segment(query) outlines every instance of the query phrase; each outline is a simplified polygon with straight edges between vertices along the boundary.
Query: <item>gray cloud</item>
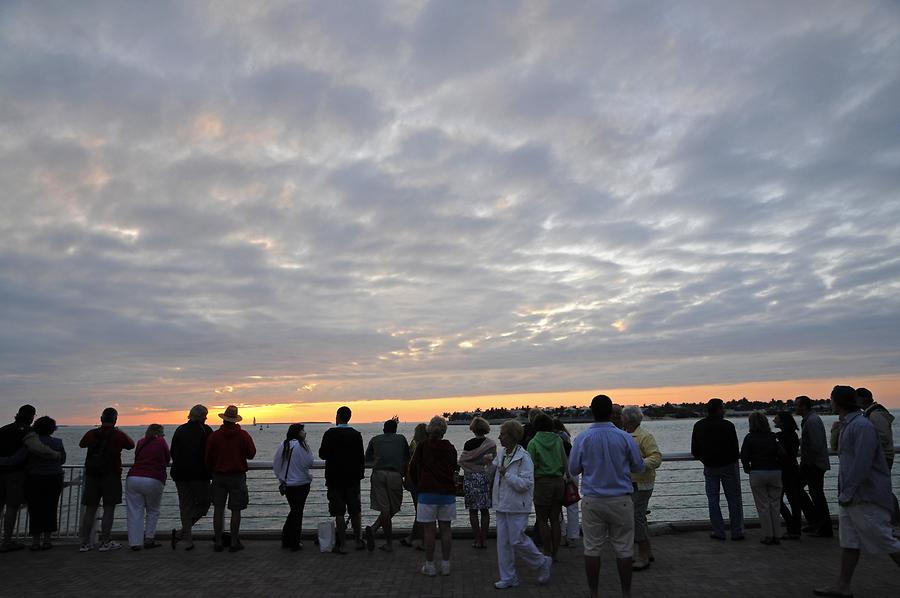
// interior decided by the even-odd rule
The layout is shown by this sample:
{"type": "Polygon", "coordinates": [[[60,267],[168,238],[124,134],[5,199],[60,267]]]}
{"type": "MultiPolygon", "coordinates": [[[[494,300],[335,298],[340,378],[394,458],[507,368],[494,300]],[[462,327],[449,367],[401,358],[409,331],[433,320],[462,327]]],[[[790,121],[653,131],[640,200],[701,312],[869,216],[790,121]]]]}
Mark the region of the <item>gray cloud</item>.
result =
{"type": "Polygon", "coordinates": [[[114,396],[123,404],[179,407],[227,386],[244,402],[349,400],[706,383],[897,372],[900,361],[895,322],[900,318],[900,135],[900,19],[890,6],[877,3],[690,3],[669,7],[637,2],[408,3],[92,3],[72,7],[9,2],[0,13],[0,312],[0,396],[45,403],[69,418],[114,396]]]}

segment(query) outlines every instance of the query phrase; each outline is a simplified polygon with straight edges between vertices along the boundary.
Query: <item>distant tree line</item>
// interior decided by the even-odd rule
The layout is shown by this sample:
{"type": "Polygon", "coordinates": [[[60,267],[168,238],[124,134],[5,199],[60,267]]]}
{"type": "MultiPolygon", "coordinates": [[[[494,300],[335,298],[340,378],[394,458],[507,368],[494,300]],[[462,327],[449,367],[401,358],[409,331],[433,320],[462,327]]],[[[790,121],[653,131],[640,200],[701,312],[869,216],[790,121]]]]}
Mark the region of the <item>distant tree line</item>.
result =
{"type": "MultiPolygon", "coordinates": [[[[707,416],[705,403],[675,403],[667,402],[661,405],[641,405],[645,418],[695,418],[707,416]]],[[[468,421],[477,416],[490,420],[521,419],[525,418],[532,406],[525,405],[509,409],[501,408],[475,409],[471,411],[462,411],[444,412],[443,416],[450,421],[468,421]]],[[[770,416],[780,411],[794,411],[794,400],[772,399],[768,401],[751,401],[744,397],[737,400],[728,400],[723,403],[727,412],[742,412],[761,411],[770,416]]],[[[537,407],[552,417],[564,420],[589,419],[591,415],[589,406],[573,406],[537,407]]],[[[831,407],[829,399],[812,400],[814,410],[822,412],[830,412],[831,407]]]]}

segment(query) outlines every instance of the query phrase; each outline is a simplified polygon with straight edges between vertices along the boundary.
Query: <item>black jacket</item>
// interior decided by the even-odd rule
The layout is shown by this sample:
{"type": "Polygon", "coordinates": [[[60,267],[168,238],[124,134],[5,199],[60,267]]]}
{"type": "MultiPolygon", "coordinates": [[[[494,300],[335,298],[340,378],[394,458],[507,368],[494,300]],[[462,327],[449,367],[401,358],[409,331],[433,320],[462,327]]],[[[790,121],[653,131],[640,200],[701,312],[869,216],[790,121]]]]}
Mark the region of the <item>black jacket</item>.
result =
{"type": "MultiPolygon", "coordinates": [[[[23,441],[24,437],[29,430],[28,426],[22,426],[17,422],[13,422],[0,428],[0,457],[10,457],[16,454],[23,445],[23,441]]],[[[25,459],[16,465],[0,466],[0,473],[7,473],[25,470],[25,459]]]]}
{"type": "Polygon", "coordinates": [[[750,432],[745,437],[741,447],[740,457],[745,471],[766,470],[781,470],[782,456],[785,450],[780,447],[776,435],[770,432],[750,432]]]}
{"type": "Polygon", "coordinates": [[[327,430],[323,436],[321,446],[319,450],[319,458],[325,460],[325,478],[326,486],[340,488],[357,484],[364,477],[365,461],[362,436],[359,432],[351,427],[334,427],[327,430]]]}
{"type": "Polygon", "coordinates": [[[171,476],[174,481],[196,481],[209,480],[211,476],[209,471],[205,464],[205,449],[207,440],[213,431],[210,426],[197,420],[193,420],[179,426],[175,431],[171,439],[170,452],[172,461],[171,476]]]}
{"type": "Polygon", "coordinates": [[[736,463],[739,457],[738,442],[734,425],[724,418],[708,416],[696,422],[693,429],[691,445],[691,453],[706,466],[713,467],[720,467],[736,463]]]}

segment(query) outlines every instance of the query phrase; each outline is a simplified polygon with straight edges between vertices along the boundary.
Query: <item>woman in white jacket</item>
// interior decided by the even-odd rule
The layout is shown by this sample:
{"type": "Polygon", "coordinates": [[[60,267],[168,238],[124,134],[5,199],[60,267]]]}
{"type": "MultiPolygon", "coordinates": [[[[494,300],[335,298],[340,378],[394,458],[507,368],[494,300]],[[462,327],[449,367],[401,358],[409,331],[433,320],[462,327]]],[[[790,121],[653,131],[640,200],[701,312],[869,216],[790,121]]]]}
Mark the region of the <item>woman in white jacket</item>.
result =
{"type": "Polygon", "coordinates": [[[296,551],[302,549],[303,545],[300,538],[302,529],[303,511],[310,491],[311,479],[310,469],[313,464],[313,456],[306,442],[306,435],[303,424],[292,424],[287,432],[285,441],[277,447],[273,461],[273,470],[280,483],[278,488],[288,501],[290,510],[282,530],[282,547],[296,551]]]}
{"type": "Polygon", "coordinates": [[[493,503],[496,513],[497,547],[500,580],[494,584],[497,589],[513,588],[520,584],[515,568],[515,557],[520,557],[530,568],[538,570],[538,583],[545,584],[549,582],[552,559],[542,553],[525,533],[533,502],[534,480],[534,467],[530,454],[518,444],[524,433],[523,426],[513,419],[501,425],[499,436],[501,447],[496,457],[488,467],[488,475],[493,475],[493,503]]]}

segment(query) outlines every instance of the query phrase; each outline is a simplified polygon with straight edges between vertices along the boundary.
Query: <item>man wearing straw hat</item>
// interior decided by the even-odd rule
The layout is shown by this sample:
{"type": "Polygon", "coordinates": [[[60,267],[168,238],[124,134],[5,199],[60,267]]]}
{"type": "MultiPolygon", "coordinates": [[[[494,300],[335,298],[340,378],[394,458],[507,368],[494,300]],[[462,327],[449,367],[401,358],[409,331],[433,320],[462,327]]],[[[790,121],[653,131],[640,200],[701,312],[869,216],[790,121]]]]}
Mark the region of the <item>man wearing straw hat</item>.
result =
{"type": "Polygon", "coordinates": [[[214,512],[215,552],[224,551],[223,539],[224,513],[226,502],[231,514],[230,529],[231,533],[231,543],[228,552],[236,552],[244,548],[239,539],[241,511],[249,505],[249,496],[246,482],[247,460],[253,459],[256,453],[256,448],[250,435],[237,424],[242,420],[235,405],[230,405],[219,416],[223,421],[222,426],[210,435],[207,441],[205,460],[208,468],[212,475],[212,489],[214,512]]]}

